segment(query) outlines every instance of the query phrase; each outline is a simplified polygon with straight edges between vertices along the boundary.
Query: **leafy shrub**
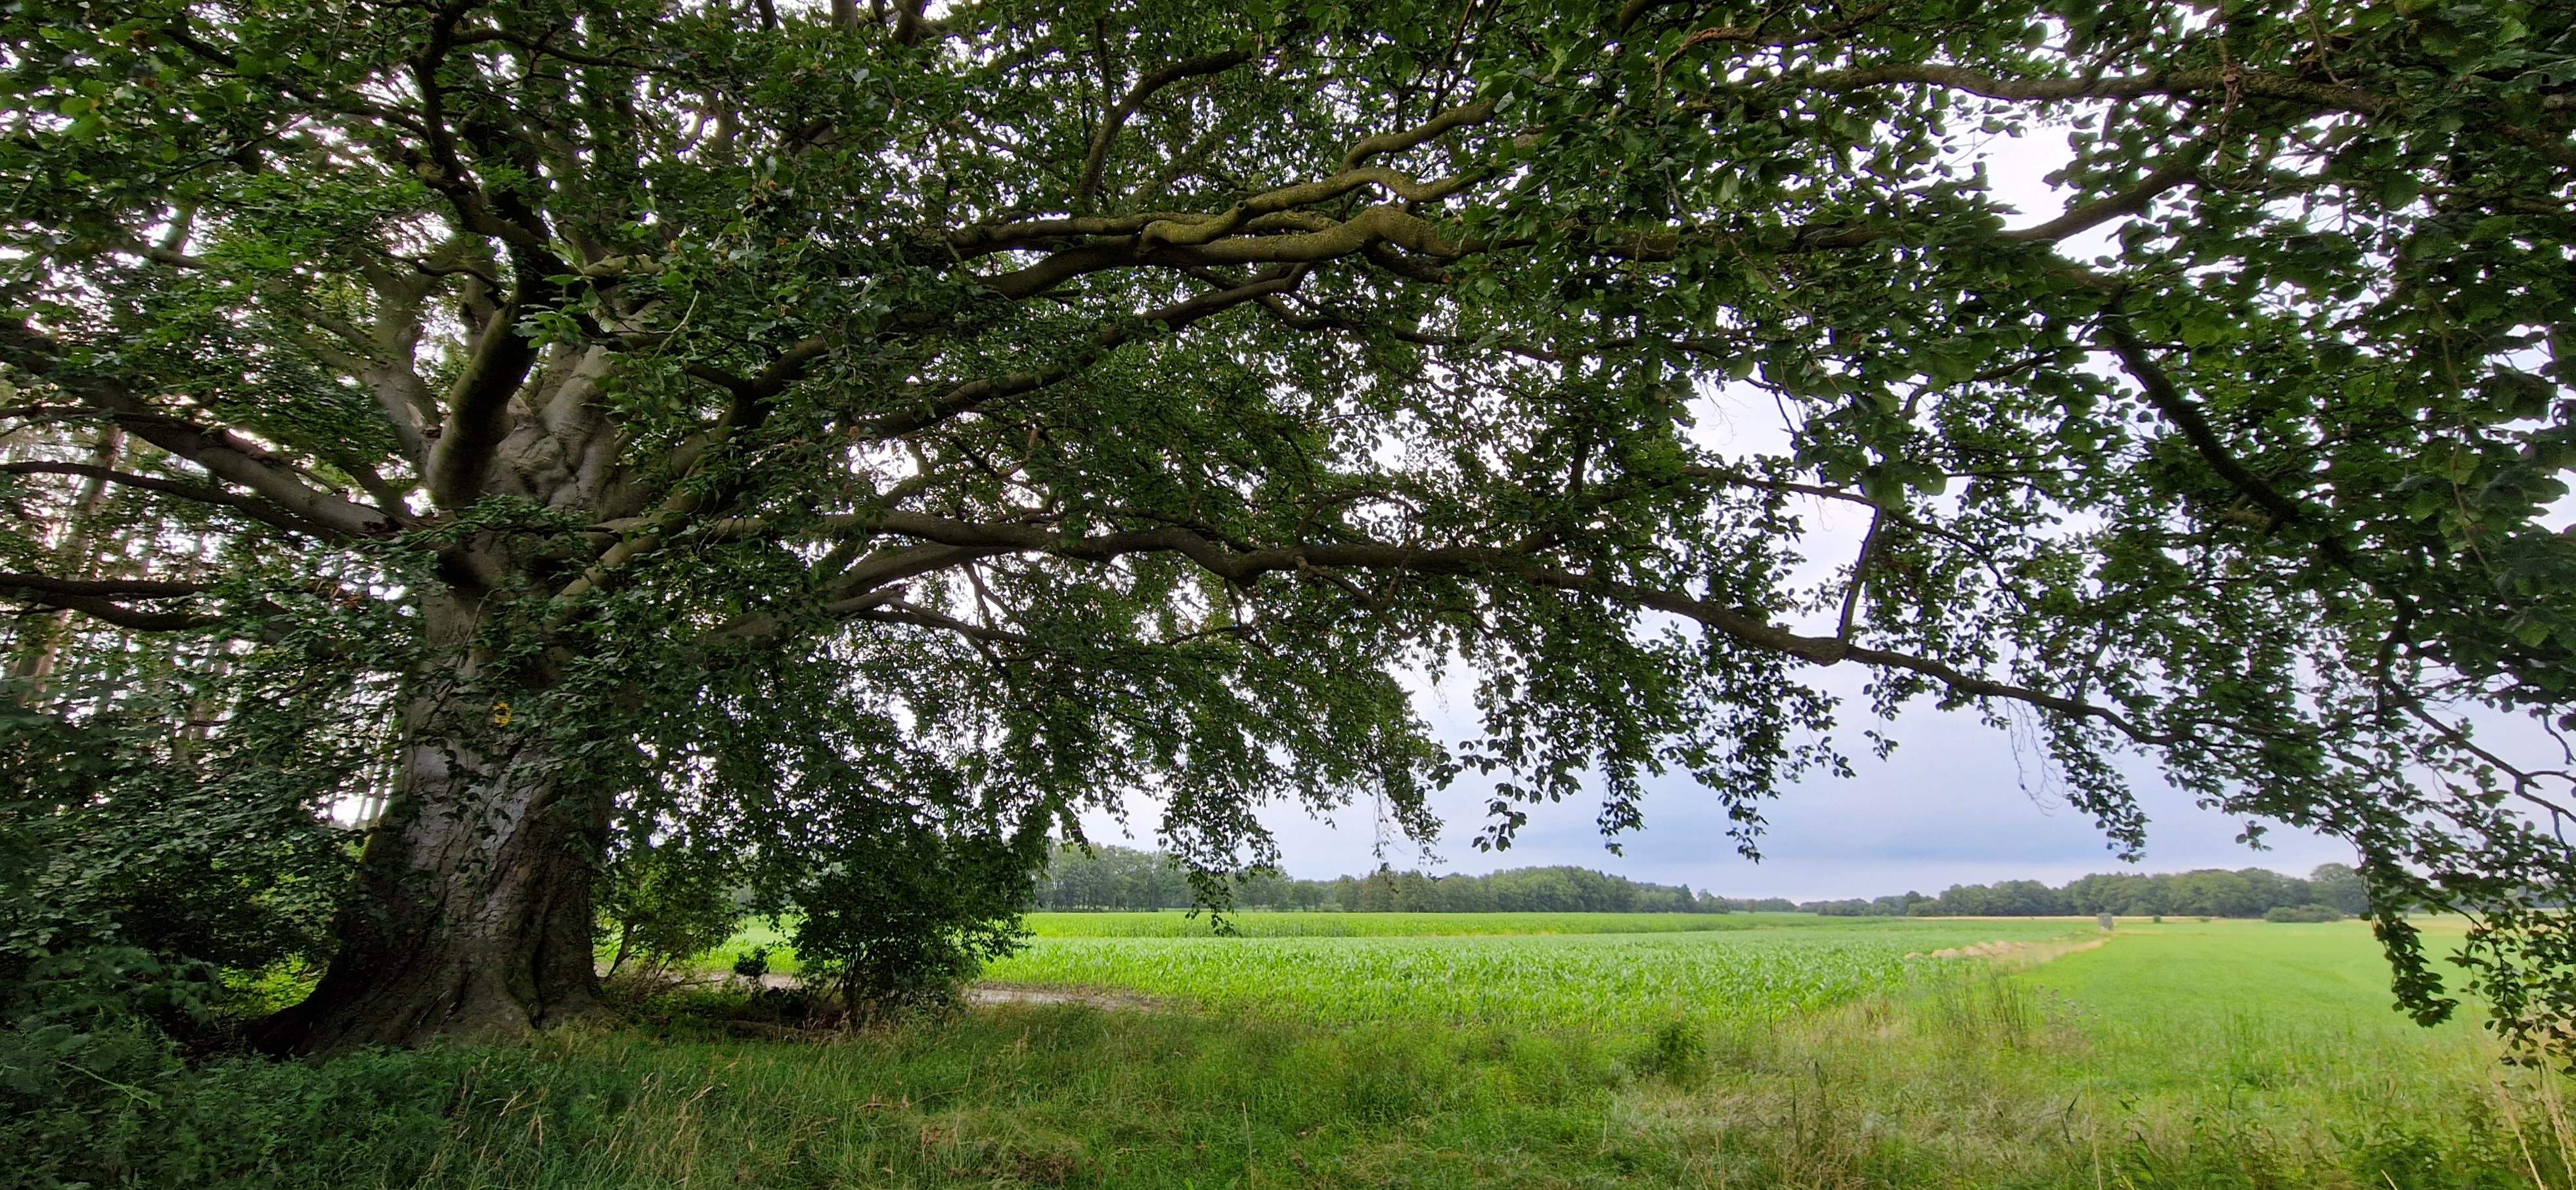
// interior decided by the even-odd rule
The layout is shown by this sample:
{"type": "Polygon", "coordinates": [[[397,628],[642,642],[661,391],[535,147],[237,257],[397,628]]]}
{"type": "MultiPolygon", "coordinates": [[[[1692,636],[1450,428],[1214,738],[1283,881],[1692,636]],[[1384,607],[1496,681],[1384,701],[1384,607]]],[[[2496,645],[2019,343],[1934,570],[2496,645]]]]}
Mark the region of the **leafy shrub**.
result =
{"type": "Polygon", "coordinates": [[[9,705],[10,691],[0,690],[0,880],[0,969],[52,954],[106,947],[135,947],[168,959],[250,970],[317,953],[347,867],[346,838],[310,810],[327,777],[295,772],[268,740],[228,740],[195,754],[174,754],[149,717],[125,712],[81,722],[9,705]]]}
{"type": "Polygon", "coordinates": [[[614,856],[604,869],[600,899],[601,911],[614,933],[614,946],[609,967],[614,974],[633,962],[656,974],[715,948],[727,940],[745,915],[726,866],[701,852],[668,846],[640,846],[614,856]]]}
{"type": "Polygon", "coordinates": [[[37,959],[5,986],[6,1028],[0,1028],[0,1145],[21,1184],[38,1187],[113,1181],[158,1143],[146,1120],[174,1096],[184,1072],[172,1034],[195,1032],[213,1018],[210,1006],[221,989],[210,966],[167,962],[135,947],[104,947],[37,959]]]}
{"type": "Polygon", "coordinates": [[[2341,921],[2344,915],[2334,907],[2321,904],[2310,904],[2296,907],[2277,907],[2265,912],[2264,921],[2278,923],[2315,923],[2341,921]]]}
{"type": "Polygon", "coordinates": [[[221,681],[155,672],[59,673],[42,701],[28,687],[0,682],[0,1184],[38,1187],[175,1180],[142,1174],[169,1148],[168,1113],[187,1095],[183,1050],[213,1047],[226,1024],[216,1011],[255,1006],[227,990],[220,973],[283,969],[319,956],[349,865],[349,836],[314,813],[369,753],[369,739],[282,722],[298,695],[265,683],[297,675],[265,655],[243,658],[221,681]],[[195,737],[170,725],[230,705],[226,731],[195,737]]]}
{"type": "Polygon", "coordinates": [[[862,1015],[946,1006],[986,960],[1016,951],[1026,931],[1018,916],[1030,900],[1034,874],[1044,862],[1044,838],[1031,832],[1013,837],[948,832],[918,821],[901,820],[848,834],[827,863],[808,870],[792,894],[800,916],[792,942],[804,977],[831,985],[847,1008],[862,1015]]]}
{"type": "Polygon", "coordinates": [[[1642,1075],[1664,1079],[1680,1085],[1692,1085],[1705,1078],[1710,1068],[1710,1047],[1704,1030],[1689,1020],[1677,1018],[1668,1021],[1656,1028],[1633,1060],[1634,1067],[1642,1075]]]}

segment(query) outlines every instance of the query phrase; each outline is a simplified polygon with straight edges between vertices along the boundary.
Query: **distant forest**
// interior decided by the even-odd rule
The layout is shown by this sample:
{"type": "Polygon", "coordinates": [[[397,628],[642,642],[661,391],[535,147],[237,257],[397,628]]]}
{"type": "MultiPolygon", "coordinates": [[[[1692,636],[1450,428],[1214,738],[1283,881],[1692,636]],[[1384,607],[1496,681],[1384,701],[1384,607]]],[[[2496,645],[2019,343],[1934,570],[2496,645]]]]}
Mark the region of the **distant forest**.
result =
{"type": "MultiPolygon", "coordinates": [[[[1237,877],[1233,890],[1234,908],[1246,909],[1431,912],[1727,912],[1756,907],[1752,902],[1731,902],[1684,887],[1647,884],[1574,866],[1513,869],[1482,876],[1427,876],[1419,872],[1382,870],[1363,876],[1318,881],[1259,875],[1237,877]]],[[[1113,846],[1092,850],[1060,845],[1036,892],[1040,908],[1141,910],[1191,907],[1194,901],[1184,865],[1166,854],[1113,846]]],[[[1796,909],[1786,900],[1760,903],[1759,908],[1796,909]]]]}
{"type": "Polygon", "coordinates": [[[2075,915],[2261,917],[2271,910],[2323,905],[2356,916],[2367,910],[2367,900],[2360,877],[2347,865],[2331,863],[2319,866],[2303,879],[2259,868],[2199,870],[2164,874],[2114,873],[2089,875],[2058,887],[2035,881],[2005,881],[1990,885],[1954,885],[1936,897],[1914,893],[1863,900],[1808,902],[1797,907],[1804,911],[1843,916],[2041,916],[2075,915]]]}
{"type": "MultiPolygon", "coordinates": [[[[1248,875],[1234,880],[1233,905],[1239,909],[1375,912],[1806,912],[1832,916],[2052,916],[2075,915],[2260,917],[2273,910],[2322,905],[2355,915],[2367,909],[2361,882],[2349,866],[2326,863],[2301,879],[2257,868],[2160,874],[2092,874],[2059,887],[2029,880],[1953,886],[1934,897],[1916,892],[1866,899],[1795,902],[1781,898],[1727,898],[1681,886],[1656,885],[1573,866],[1533,867],[1476,875],[1433,876],[1388,870],[1327,880],[1298,880],[1276,875],[1248,875]]],[[[1113,846],[1059,846],[1036,891],[1038,908],[1053,910],[1189,909],[1195,903],[1184,865],[1165,853],[1113,846]]]]}

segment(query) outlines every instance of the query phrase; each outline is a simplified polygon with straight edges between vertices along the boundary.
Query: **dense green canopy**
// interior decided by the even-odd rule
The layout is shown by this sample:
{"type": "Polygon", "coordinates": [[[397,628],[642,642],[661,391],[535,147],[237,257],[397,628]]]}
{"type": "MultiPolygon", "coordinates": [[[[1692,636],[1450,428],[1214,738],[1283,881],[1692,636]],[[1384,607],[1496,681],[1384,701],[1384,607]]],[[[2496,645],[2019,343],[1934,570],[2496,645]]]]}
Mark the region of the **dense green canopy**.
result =
{"type": "Polygon", "coordinates": [[[1506,845],[1529,803],[1592,796],[1608,832],[1639,826],[1650,776],[1686,772],[1729,808],[1747,847],[1784,780],[1840,763],[1823,666],[1867,670],[1869,715],[1925,698],[2021,724],[2119,848],[2145,837],[2117,757],[2139,751],[2212,806],[2351,839],[2412,1011],[2446,1011],[2402,913],[2442,905],[2481,914],[2473,955],[2508,1025],[2558,1020],[2576,1000],[2562,765],[2474,742],[2472,723],[2555,728],[2576,698],[2576,542],[2549,526],[2574,461],[2576,12],[2539,2],[2041,0],[1575,6],[1507,0],[857,8],[692,0],[30,0],[5,14],[9,111],[0,146],[7,574],[20,710],[8,721],[19,953],[206,920],[152,944],[239,964],[328,953],[331,973],[267,1037],[297,1047],[529,1028],[589,1004],[595,873],[802,906],[855,989],[998,947],[1051,827],[1151,794],[1168,845],[1211,871],[1266,857],[1256,806],[1370,798],[1422,833],[1426,791],[1455,780],[1494,791],[1479,843],[1506,845]],[[1987,159],[2065,141],[2056,210],[2011,210],[1987,187],[1987,159]],[[1472,681],[1478,734],[1435,741],[1406,691],[1416,672],[1472,681]],[[347,877],[315,809],[380,788],[391,799],[347,877]]]}

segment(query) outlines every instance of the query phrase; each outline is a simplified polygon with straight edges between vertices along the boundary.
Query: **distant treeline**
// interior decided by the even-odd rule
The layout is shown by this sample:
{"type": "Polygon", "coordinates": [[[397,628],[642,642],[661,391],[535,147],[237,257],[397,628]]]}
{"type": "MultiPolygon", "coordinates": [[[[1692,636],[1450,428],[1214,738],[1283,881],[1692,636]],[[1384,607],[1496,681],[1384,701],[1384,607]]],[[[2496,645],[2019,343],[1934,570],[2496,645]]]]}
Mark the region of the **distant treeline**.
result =
{"type": "MultiPolygon", "coordinates": [[[[1915,892],[1869,899],[1793,902],[1784,898],[1731,899],[1681,886],[1648,884],[1573,866],[1514,869],[1483,875],[1434,876],[1389,870],[1328,880],[1299,880],[1273,875],[1240,876],[1233,884],[1233,904],[1239,909],[1371,912],[1807,912],[1831,916],[2069,916],[2074,915],[2260,917],[2272,910],[2322,904],[2352,915],[2367,909],[2360,879],[2348,865],[2326,863],[2301,879],[2257,868],[2160,874],[2095,874],[2055,888],[2034,880],[1953,886],[1935,897],[1915,892]]],[[[1185,867],[1167,854],[1115,846],[1058,848],[1037,890],[1038,907],[1053,910],[1187,909],[1195,904],[1185,867]]]]}
{"type": "MultiPolygon", "coordinates": [[[[1582,868],[1563,866],[1509,870],[1482,876],[1433,876],[1382,869],[1368,875],[1323,881],[1256,875],[1235,880],[1232,899],[1237,909],[1330,910],[1357,912],[1724,912],[1754,907],[1680,887],[1643,883],[1582,868]]],[[[1039,908],[1127,910],[1189,908],[1194,902],[1184,866],[1166,854],[1105,845],[1092,851],[1060,846],[1036,892],[1039,908]]],[[[1777,901],[1779,910],[1795,909],[1788,901],[1777,901]]]]}
{"type": "Polygon", "coordinates": [[[2323,905],[2347,914],[2361,914],[2368,906],[2361,879],[2349,865],[2331,863],[2318,866],[2304,880],[2259,868],[2199,870],[2165,874],[2096,873],[2056,888],[2036,881],[2007,881],[1989,885],[1958,885],[1935,897],[1913,892],[1870,900],[1808,902],[1798,908],[1830,916],[2054,916],[2073,915],[2261,917],[2271,910],[2323,905]]]}

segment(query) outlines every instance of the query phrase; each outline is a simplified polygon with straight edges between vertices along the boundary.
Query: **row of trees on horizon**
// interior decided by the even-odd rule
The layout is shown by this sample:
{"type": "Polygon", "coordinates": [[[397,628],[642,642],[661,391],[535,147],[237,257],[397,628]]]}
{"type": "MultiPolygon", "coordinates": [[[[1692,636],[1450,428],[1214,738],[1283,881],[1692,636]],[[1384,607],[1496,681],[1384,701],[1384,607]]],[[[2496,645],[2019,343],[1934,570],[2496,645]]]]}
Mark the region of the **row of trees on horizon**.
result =
{"type": "Polygon", "coordinates": [[[2004,881],[1989,885],[1954,885],[1936,897],[1910,891],[1900,896],[1802,903],[1798,908],[1819,914],[1850,916],[2058,916],[2071,915],[2260,917],[2273,910],[2323,905],[2350,916],[2366,912],[2369,900],[2360,877],[2350,865],[2328,862],[2301,878],[2252,867],[2234,870],[2204,869],[2175,873],[2098,873],[2056,887],[2034,880],[2004,881]]]}
{"type": "MultiPolygon", "coordinates": [[[[1232,902],[1239,909],[1375,912],[1727,912],[1756,907],[1753,902],[1733,902],[1685,887],[1644,883],[1571,865],[1507,870],[1479,876],[1437,876],[1385,868],[1362,876],[1344,876],[1329,880],[1298,880],[1278,874],[1251,873],[1235,878],[1232,902]]],[[[1067,845],[1056,848],[1035,892],[1038,908],[1056,910],[1134,910],[1191,908],[1195,903],[1185,864],[1165,853],[1121,847],[1067,845]]],[[[1791,902],[1776,901],[1778,909],[1793,910],[1791,902]]]]}
{"type": "MultiPolygon", "coordinates": [[[[1256,872],[1235,878],[1231,896],[1237,909],[1369,912],[1807,912],[1833,916],[2059,916],[2074,915],[2259,917],[2274,909],[2324,905],[2352,915],[2367,910],[2362,880],[2349,865],[2328,863],[2300,878],[2260,868],[2198,870],[2176,873],[2101,873],[2056,886],[2033,880],[1952,886],[1936,896],[1911,891],[1893,896],[1797,902],[1784,898],[1730,898],[1685,886],[1651,884],[1576,866],[1530,867],[1477,875],[1435,876],[1385,867],[1364,875],[1312,881],[1256,872]]],[[[1184,863],[1158,850],[1058,845],[1036,890],[1036,905],[1046,910],[1139,910],[1191,908],[1196,902],[1184,863]]]]}

